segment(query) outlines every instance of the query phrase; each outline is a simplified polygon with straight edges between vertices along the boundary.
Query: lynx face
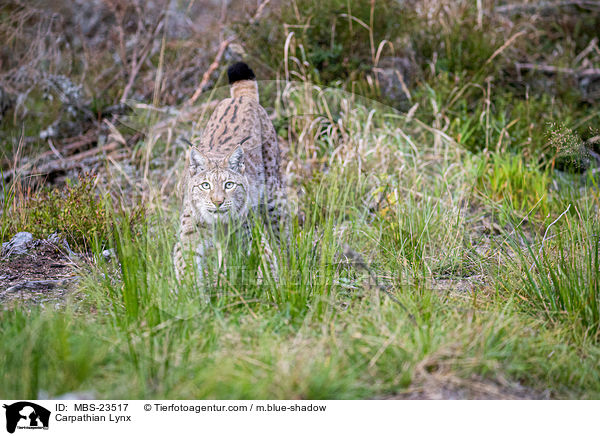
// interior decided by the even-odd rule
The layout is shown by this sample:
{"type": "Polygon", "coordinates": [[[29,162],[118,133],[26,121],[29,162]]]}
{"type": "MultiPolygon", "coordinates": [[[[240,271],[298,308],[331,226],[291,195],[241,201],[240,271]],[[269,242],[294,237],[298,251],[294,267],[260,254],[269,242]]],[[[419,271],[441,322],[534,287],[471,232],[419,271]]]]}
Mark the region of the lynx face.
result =
{"type": "Polygon", "coordinates": [[[237,147],[230,155],[223,158],[208,158],[195,148],[191,148],[190,157],[188,193],[191,202],[192,210],[196,217],[207,223],[228,222],[232,220],[236,221],[246,216],[248,211],[248,181],[244,173],[244,153],[241,147],[237,147]]]}

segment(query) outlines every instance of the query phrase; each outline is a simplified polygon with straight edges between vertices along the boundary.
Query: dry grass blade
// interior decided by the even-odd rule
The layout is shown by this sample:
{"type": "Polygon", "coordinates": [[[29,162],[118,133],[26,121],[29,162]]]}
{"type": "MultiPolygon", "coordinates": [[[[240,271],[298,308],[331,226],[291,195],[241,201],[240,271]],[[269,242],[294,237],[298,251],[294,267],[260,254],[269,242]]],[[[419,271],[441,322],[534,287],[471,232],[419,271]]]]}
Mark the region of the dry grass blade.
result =
{"type": "Polygon", "coordinates": [[[488,64],[500,54],[518,38],[527,33],[524,31],[520,31],[509,38],[502,46],[498,48],[486,62],[486,66],[488,64]]]}

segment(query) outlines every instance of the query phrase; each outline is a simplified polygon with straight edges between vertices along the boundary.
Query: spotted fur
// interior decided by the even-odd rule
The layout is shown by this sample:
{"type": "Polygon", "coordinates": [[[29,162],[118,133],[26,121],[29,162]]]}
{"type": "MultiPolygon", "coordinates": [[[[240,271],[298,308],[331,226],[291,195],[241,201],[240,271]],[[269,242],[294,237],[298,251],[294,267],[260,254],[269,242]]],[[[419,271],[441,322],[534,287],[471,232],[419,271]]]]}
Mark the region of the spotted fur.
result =
{"type": "MultiPolygon", "coordinates": [[[[192,251],[197,268],[202,274],[202,263],[206,250],[222,242],[217,240],[216,229],[225,229],[225,235],[235,231],[243,233],[243,240],[250,240],[250,217],[258,213],[266,218],[266,223],[276,232],[285,215],[286,203],[285,189],[279,171],[281,159],[276,133],[266,111],[259,103],[258,88],[252,72],[246,64],[237,64],[228,69],[231,82],[231,97],[221,101],[210,118],[199,143],[191,146],[182,185],[183,189],[183,204],[180,216],[179,237],[174,250],[174,261],[177,277],[180,281],[186,272],[185,251],[192,251]]],[[[271,249],[265,241],[260,241],[266,256],[272,257],[271,249]]]]}

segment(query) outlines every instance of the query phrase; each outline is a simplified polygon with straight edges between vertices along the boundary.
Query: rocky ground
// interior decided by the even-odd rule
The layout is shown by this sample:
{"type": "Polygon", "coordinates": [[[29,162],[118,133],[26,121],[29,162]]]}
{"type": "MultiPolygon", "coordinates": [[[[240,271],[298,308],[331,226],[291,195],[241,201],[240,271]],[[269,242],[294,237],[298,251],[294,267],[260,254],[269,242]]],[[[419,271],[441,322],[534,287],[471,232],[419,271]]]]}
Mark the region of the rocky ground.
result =
{"type": "Polygon", "coordinates": [[[75,289],[78,264],[81,260],[70,248],[64,240],[54,234],[45,239],[37,240],[29,233],[21,232],[16,235],[8,242],[3,244],[0,256],[0,303],[5,307],[9,307],[16,301],[40,305],[59,305],[64,301],[67,294],[75,289]]]}

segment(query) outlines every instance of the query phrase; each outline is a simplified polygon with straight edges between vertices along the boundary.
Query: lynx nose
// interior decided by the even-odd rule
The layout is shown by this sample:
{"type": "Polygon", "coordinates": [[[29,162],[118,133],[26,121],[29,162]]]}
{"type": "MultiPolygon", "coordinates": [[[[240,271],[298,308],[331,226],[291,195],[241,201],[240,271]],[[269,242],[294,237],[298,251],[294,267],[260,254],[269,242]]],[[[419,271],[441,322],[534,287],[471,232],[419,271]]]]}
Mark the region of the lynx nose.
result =
{"type": "Polygon", "coordinates": [[[218,208],[223,204],[224,200],[223,198],[212,198],[211,200],[216,207],[218,208]]]}

